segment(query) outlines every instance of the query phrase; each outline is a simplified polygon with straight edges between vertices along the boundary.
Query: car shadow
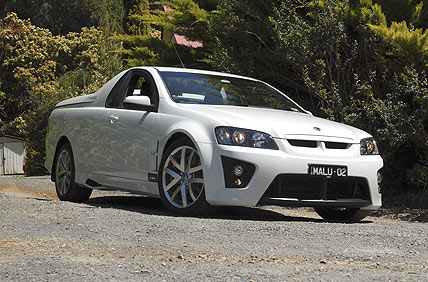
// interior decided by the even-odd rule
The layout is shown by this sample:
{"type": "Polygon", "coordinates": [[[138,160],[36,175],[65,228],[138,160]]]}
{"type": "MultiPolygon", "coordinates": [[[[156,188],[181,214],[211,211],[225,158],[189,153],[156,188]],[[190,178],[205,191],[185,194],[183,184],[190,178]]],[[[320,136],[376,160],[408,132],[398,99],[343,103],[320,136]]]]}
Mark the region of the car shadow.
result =
{"type": "MultiPolygon", "coordinates": [[[[86,203],[88,205],[100,208],[112,208],[152,215],[176,217],[183,217],[183,216],[175,214],[167,210],[163,205],[160,199],[136,195],[119,196],[103,196],[90,198],[86,203]]],[[[296,216],[285,215],[281,213],[256,207],[220,207],[215,213],[205,216],[193,216],[199,218],[221,219],[236,220],[265,221],[283,221],[320,222],[325,222],[320,219],[296,216]]]]}

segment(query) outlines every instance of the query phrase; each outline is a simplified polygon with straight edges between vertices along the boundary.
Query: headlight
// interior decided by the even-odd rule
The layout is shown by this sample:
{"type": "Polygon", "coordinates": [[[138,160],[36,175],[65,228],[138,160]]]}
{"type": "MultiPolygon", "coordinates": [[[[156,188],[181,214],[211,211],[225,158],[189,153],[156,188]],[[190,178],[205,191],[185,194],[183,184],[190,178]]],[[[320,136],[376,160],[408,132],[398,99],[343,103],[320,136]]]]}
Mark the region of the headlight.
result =
{"type": "Polygon", "coordinates": [[[278,146],[274,140],[269,134],[252,130],[230,127],[217,127],[215,130],[216,137],[219,144],[226,145],[238,146],[259,148],[270,149],[278,150],[278,146]]]}
{"type": "Polygon", "coordinates": [[[373,138],[365,138],[360,141],[360,154],[363,155],[378,155],[379,153],[379,151],[376,142],[373,138]]]}

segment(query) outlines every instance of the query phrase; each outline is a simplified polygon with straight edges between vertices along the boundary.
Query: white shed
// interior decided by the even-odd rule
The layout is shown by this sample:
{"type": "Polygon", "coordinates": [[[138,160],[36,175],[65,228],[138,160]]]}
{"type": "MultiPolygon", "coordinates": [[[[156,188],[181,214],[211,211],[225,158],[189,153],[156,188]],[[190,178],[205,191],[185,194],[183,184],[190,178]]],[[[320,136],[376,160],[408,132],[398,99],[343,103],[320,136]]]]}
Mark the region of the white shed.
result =
{"type": "Polygon", "coordinates": [[[15,174],[24,174],[24,169],[23,164],[24,166],[25,148],[25,143],[22,138],[12,136],[4,135],[0,135],[0,159],[1,157],[0,166],[0,175],[15,174]]]}

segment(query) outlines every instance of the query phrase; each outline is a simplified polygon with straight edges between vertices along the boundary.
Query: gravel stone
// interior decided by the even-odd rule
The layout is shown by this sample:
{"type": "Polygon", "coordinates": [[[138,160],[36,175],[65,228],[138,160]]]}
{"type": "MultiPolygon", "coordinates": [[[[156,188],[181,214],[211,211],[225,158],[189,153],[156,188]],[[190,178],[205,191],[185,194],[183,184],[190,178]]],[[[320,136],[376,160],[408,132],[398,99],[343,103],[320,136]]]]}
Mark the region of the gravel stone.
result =
{"type": "Polygon", "coordinates": [[[428,276],[428,226],[426,222],[411,222],[380,217],[369,217],[363,222],[353,224],[323,222],[311,209],[267,206],[254,208],[223,208],[210,217],[181,217],[170,213],[164,208],[159,200],[121,192],[95,191],[86,204],[57,201],[54,186],[48,176],[40,177],[0,177],[0,276],[2,281],[152,281],[314,281],[326,280],[347,281],[425,281],[428,276]]]}

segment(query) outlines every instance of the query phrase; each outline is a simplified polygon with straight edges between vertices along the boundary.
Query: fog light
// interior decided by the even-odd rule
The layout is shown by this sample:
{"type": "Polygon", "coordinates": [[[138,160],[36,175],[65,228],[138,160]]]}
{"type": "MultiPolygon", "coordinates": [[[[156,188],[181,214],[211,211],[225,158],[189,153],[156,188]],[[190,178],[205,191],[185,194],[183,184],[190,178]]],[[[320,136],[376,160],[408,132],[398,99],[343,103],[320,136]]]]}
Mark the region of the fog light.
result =
{"type": "Polygon", "coordinates": [[[256,168],[253,164],[240,160],[224,156],[221,156],[221,158],[223,169],[225,188],[242,188],[247,186],[252,178],[254,174],[256,168]]]}
{"type": "Polygon", "coordinates": [[[242,166],[240,165],[235,165],[234,168],[234,174],[239,177],[243,174],[244,170],[242,166]]]}

